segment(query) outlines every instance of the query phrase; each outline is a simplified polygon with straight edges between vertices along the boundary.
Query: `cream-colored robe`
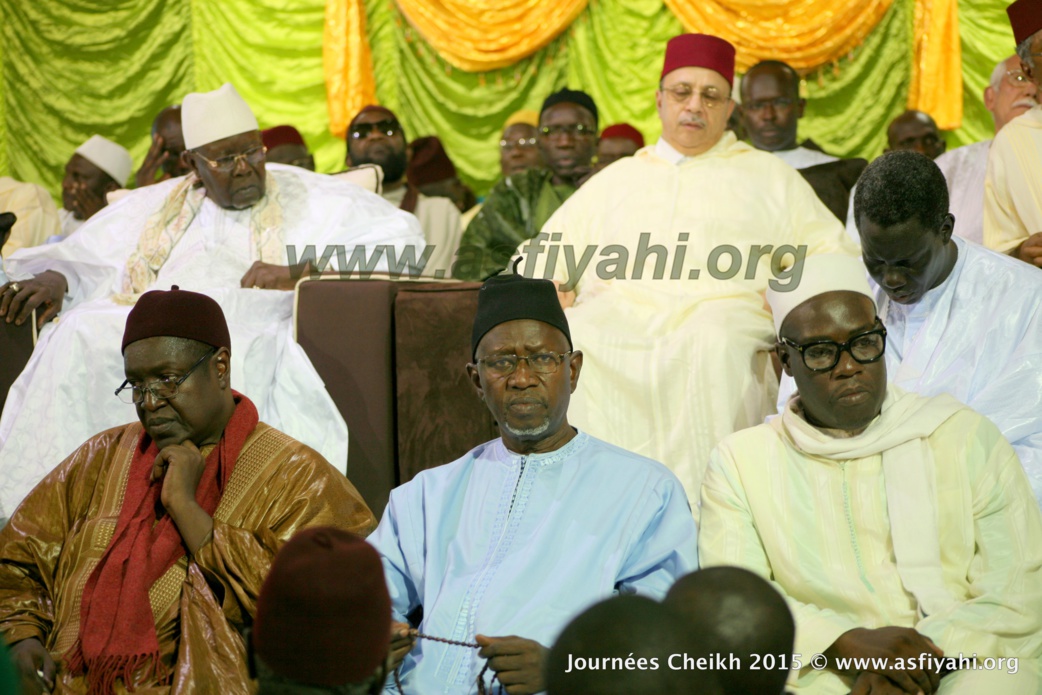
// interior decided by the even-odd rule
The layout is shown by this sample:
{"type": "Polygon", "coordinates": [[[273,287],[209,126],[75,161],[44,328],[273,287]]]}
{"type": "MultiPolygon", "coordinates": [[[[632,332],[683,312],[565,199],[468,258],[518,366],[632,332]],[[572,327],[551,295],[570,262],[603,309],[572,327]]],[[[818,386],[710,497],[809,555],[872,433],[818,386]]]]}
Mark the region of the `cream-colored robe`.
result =
{"type": "Polygon", "coordinates": [[[985,246],[999,252],[1008,253],[1033,234],[1042,231],[1042,121],[1042,106],[1036,106],[1004,126],[994,138],[989,155],[985,185],[983,242],[985,246]]]}
{"type": "MultiPolygon", "coordinates": [[[[945,609],[924,617],[915,595],[904,586],[900,572],[908,570],[897,562],[882,454],[843,461],[808,455],[798,448],[779,418],[727,437],[713,453],[703,484],[699,553],[701,566],[737,565],[767,578],[786,598],[796,620],[796,645],[804,666],[792,687],[793,692],[827,695],[849,693],[851,683],[829,671],[817,671],[808,665],[813,655],[822,653],[843,633],[853,628],[910,627],[931,638],[948,656],[1019,657],[1018,675],[1000,671],[962,671],[943,678],[941,693],[991,694],[1036,693],[1038,657],[1042,654],[1042,520],[1022,468],[1011,447],[991,421],[962,406],[923,440],[933,455],[941,588],[955,600],[945,609]]],[[[853,449],[878,436],[878,417],[864,433],[847,441],[853,449]]]]}
{"type": "MultiPolygon", "coordinates": [[[[462,235],[463,228],[460,221],[460,212],[450,198],[436,196],[426,196],[420,192],[414,214],[419,221],[427,244],[425,251],[430,250],[430,257],[422,272],[422,276],[447,279],[452,277],[451,271],[462,235]]],[[[401,205],[407,189],[403,186],[391,191],[383,191],[382,197],[397,207],[401,205]]]]}
{"type": "MultiPolygon", "coordinates": [[[[661,462],[671,468],[684,485],[696,515],[701,480],[711,449],[728,433],[760,423],[773,408],[777,382],[768,352],[774,345],[773,324],[762,297],[771,277],[770,256],[779,245],[806,245],[808,254],[827,252],[859,253],[839,222],[794,169],[770,153],[757,151],[727,132],[713,149],[699,156],[685,158],[663,141],[611,165],[591,178],[554,215],[541,231],[550,244],[560,246],[552,278],[567,282],[566,257],[578,260],[592,247],[595,255],[578,283],[576,303],[566,311],[575,348],[584,352],[583,377],[569,408],[569,422],[599,438],[661,462]],[[707,270],[714,247],[735,246],[742,264],[732,279],[714,279],[707,270]],[[622,248],[628,253],[627,280],[603,279],[597,269],[622,248]],[[657,258],[649,253],[642,279],[633,279],[635,263],[642,249],[661,244],[664,258],[663,279],[654,279],[657,258]],[[751,248],[756,245],[769,249],[750,269],[751,248]]],[[[551,249],[543,248],[535,275],[541,276],[551,249]]],[[[713,267],[726,271],[733,258],[725,253],[713,267]]]]}
{"type": "Polygon", "coordinates": [[[0,212],[13,212],[18,219],[11,231],[11,236],[3,246],[3,254],[7,256],[20,249],[41,245],[50,237],[61,233],[61,223],[53,200],[44,188],[35,184],[21,182],[9,177],[0,177],[0,212]]]}

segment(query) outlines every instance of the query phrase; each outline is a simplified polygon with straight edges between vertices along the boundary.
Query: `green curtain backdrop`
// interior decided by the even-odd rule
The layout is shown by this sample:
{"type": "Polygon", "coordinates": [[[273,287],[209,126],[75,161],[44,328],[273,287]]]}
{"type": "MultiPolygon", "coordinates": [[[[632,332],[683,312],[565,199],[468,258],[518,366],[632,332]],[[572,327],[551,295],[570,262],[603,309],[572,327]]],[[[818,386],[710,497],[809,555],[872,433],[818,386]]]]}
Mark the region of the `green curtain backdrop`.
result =
{"type": "MultiPolygon", "coordinates": [[[[322,51],[324,0],[0,0],[0,173],[39,183],[58,195],[63,166],[74,148],[96,132],[127,145],[139,165],[148,147],[151,120],[158,111],[191,91],[213,89],[231,80],[254,109],[263,128],[288,122],[298,127],[316,154],[319,171],[341,169],[345,144],[328,132],[322,51]]],[[[623,121],[634,123],[651,142],[660,133],[653,98],[665,40],[681,31],[679,22],[659,0],[593,0],[577,21],[550,45],[512,67],[475,75],[451,67],[409,26],[391,0],[365,0],[379,101],[398,112],[409,137],[439,134],[465,180],[484,192],[498,175],[498,138],[504,118],[520,108],[537,108],[547,94],[563,85],[588,90],[600,106],[602,125],[623,121]]],[[[850,57],[806,76],[807,113],[801,124],[801,137],[810,137],[835,154],[871,158],[883,151],[887,122],[904,109],[911,70],[913,0],[896,0],[882,22],[850,57]]],[[[993,124],[980,96],[996,62],[1014,51],[1005,11],[1007,1],[961,0],[959,6],[964,78],[964,126],[947,134],[950,148],[991,137],[993,124]]]]}

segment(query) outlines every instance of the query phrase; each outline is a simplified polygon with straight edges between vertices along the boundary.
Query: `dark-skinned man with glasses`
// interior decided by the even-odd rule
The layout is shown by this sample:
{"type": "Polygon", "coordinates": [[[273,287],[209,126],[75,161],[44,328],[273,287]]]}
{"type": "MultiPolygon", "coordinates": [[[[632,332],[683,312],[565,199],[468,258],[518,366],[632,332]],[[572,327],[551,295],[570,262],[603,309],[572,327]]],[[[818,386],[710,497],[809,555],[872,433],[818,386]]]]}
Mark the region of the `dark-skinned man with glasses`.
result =
{"type": "Polygon", "coordinates": [[[564,88],[546,98],[541,108],[536,141],[546,168],[532,168],[506,177],[494,186],[479,212],[464,232],[456,265],[456,277],[472,280],[482,280],[502,271],[508,263],[518,245],[538,235],[546,222],[577,189],[581,180],[590,173],[597,146],[598,120],[597,108],[592,98],[584,92],[564,88]]]}
{"type": "Polygon", "coordinates": [[[307,356],[292,338],[293,286],[307,266],[348,273],[347,263],[376,272],[414,268],[424,246],[417,220],[357,186],[293,166],[267,163],[256,116],[230,83],[217,90],[186,95],[181,110],[186,162],[192,173],[132,191],[95,216],[64,243],[24,250],[4,263],[13,281],[0,287],[0,320],[24,324],[35,308],[41,335],[33,356],[7,400],[0,423],[0,517],[6,517],[41,478],[89,436],[126,421],[129,408],[94,386],[120,376],[123,366],[107,338],[120,334],[131,306],[144,291],[175,285],[209,294],[222,305],[239,349],[231,363],[264,420],[317,450],[331,462],[346,469],[347,426],[307,356]],[[61,311],[61,321],[50,322],[61,311]]]}
{"type": "Polygon", "coordinates": [[[552,282],[507,274],[488,279],[480,290],[472,337],[472,361],[466,368],[474,389],[497,421],[501,437],[481,445],[454,462],[425,471],[392,492],[380,526],[369,539],[382,555],[394,614],[392,655],[399,664],[404,692],[476,693],[480,673],[487,686],[493,676],[512,695],[545,691],[543,672],[547,649],[570,620],[592,604],[615,593],[639,593],[660,601],[673,582],[695,565],[696,530],[682,486],[664,466],[589,436],[568,424],[569,400],[578,385],[584,354],[574,346],[552,282]],[[422,622],[411,626],[405,621],[422,606],[422,622]],[[456,641],[461,646],[415,636],[413,626],[423,635],[456,641]]]}
{"type": "Polygon", "coordinates": [[[800,172],[811,185],[824,204],[842,221],[847,221],[851,191],[867,161],[863,159],[841,159],[825,153],[809,139],[800,144],[797,139],[798,122],[803,116],[807,101],[800,96],[800,76],[792,67],[781,61],[767,60],[751,67],[741,80],[742,114],[744,126],[752,145],[759,150],[772,153],[800,172]]]}
{"type": "Polygon", "coordinates": [[[440,279],[452,277],[452,267],[462,232],[459,209],[448,198],[426,195],[406,176],[412,153],[408,147],[405,132],[396,115],[386,107],[370,105],[361,109],[348,125],[346,136],[347,144],[346,164],[351,167],[368,164],[378,164],[383,170],[383,198],[400,209],[413,215],[419,220],[427,245],[428,259],[423,268],[423,275],[440,279]]]}
{"type": "MultiPolygon", "coordinates": [[[[901,388],[927,396],[948,393],[994,422],[1015,449],[1038,501],[1042,507],[1042,279],[1030,266],[953,235],[961,221],[950,213],[947,185],[937,165],[927,157],[913,152],[886,153],[868,166],[860,179],[854,202],[864,263],[871,278],[879,312],[889,331],[886,358],[890,381],[901,388]]],[[[792,377],[784,376],[780,387],[779,412],[793,390],[792,377]]]]}
{"type": "Polygon", "coordinates": [[[276,553],[300,528],[328,525],[365,536],[376,522],[352,484],[314,450],[259,420],[256,405],[232,386],[230,333],[221,308],[210,296],[177,289],[144,293],[127,318],[121,346],[125,379],[112,395],[135,407],[138,421],[101,432],[86,441],[29,493],[0,534],[0,626],[20,674],[24,695],[48,692],[88,692],[108,695],[116,691],[250,693],[243,631],[254,619],[259,592],[276,553]]]}
{"type": "Polygon", "coordinates": [[[769,283],[797,284],[804,257],[823,252],[857,253],[855,244],[801,176],[778,158],[738,141],[726,125],[734,107],[731,97],[735,63],[735,47],[717,36],[685,33],[667,42],[655,102],[663,132],[659,141],[593,175],[546,223],[539,238],[521,244],[516,253],[529,258],[522,270],[529,277],[549,277],[560,285],[570,324],[587,349],[584,386],[573,398],[573,423],[591,434],[667,465],[680,479],[694,504],[711,449],[728,433],[760,423],[775,407],[777,380],[770,353],[773,343],[770,318],[762,296],[769,283]]]}
{"type": "Polygon", "coordinates": [[[1016,454],[993,422],[946,394],[927,398],[887,383],[888,337],[860,262],[854,257],[825,254],[807,258],[801,284],[791,291],[766,293],[773,311],[780,359],[799,389],[780,416],[725,438],[712,454],[702,490],[699,553],[703,566],[741,566],[770,581],[785,596],[796,622],[794,678],[797,691],[827,695],[1037,693],[1039,657],[1042,653],[1042,519],[1016,454]]]}

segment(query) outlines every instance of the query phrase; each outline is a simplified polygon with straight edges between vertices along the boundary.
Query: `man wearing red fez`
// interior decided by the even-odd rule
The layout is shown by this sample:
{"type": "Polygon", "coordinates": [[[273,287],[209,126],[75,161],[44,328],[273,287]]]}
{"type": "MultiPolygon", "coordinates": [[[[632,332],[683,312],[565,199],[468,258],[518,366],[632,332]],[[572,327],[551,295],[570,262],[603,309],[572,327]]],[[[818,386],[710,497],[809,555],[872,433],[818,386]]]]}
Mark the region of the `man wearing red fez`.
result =
{"type": "MultiPolygon", "coordinates": [[[[1042,106],[1036,106],[1009,123],[996,135],[991,148],[985,182],[984,225],[984,246],[1006,253],[1042,269],[1042,207],[1037,194],[1039,183],[1042,179],[1042,106]]],[[[1042,0],[1016,0],[1007,10],[1023,72],[1037,85],[1042,85],[1042,0]]]]}
{"type": "Polygon", "coordinates": [[[427,197],[443,197],[452,200],[462,214],[476,204],[476,198],[472,190],[459,179],[456,168],[449,157],[440,139],[436,136],[425,136],[409,143],[410,157],[406,175],[409,182],[417,187],[427,197]]]}
{"type": "Polygon", "coordinates": [[[621,123],[607,127],[602,131],[598,144],[595,170],[598,171],[621,158],[631,156],[644,146],[644,139],[641,133],[631,125],[626,123],[621,123]]]}
{"type": "Polygon", "coordinates": [[[110,695],[117,692],[246,694],[250,692],[242,632],[253,620],[261,587],[278,549],[303,527],[326,525],[366,535],[376,520],[349,481],[314,450],[259,420],[257,408],[249,398],[232,388],[230,333],[221,308],[212,298],[176,288],[145,293],[127,318],[122,345],[125,378],[108,397],[133,405],[139,421],[109,429],[88,439],[29,493],[0,534],[0,626],[22,678],[24,693],[62,692],[110,695]]]}
{"type": "MultiPolygon", "coordinates": [[[[842,221],[847,221],[851,191],[867,161],[863,159],[842,160],[826,153],[808,140],[801,144],[797,142],[798,121],[803,115],[806,103],[799,93],[800,76],[792,67],[781,61],[769,60],[755,64],[741,80],[742,105],[741,110],[744,128],[752,145],[760,150],[772,153],[799,171],[811,185],[822,202],[842,221]]],[[[851,219],[852,236],[856,236],[851,219]]]]}
{"type": "Polygon", "coordinates": [[[213,296],[224,309],[238,348],[231,364],[243,392],[253,398],[263,419],[320,452],[328,461],[347,469],[347,426],[307,356],[293,338],[294,285],[304,269],[352,272],[338,263],[364,255],[367,270],[384,273],[392,266],[414,270],[425,245],[417,221],[357,186],[293,166],[267,163],[259,125],[250,107],[229,83],[216,91],[186,95],[180,110],[186,162],[193,172],[127,193],[62,243],[24,250],[3,261],[12,281],[0,286],[0,321],[26,323],[36,308],[40,332],[34,355],[8,397],[0,421],[0,518],[8,516],[34,485],[90,435],[127,421],[129,408],[93,386],[119,379],[123,367],[110,342],[121,333],[130,308],[144,292],[176,285],[213,296]],[[49,322],[61,311],[61,321],[49,322]]]}
{"type": "Polygon", "coordinates": [[[762,296],[769,285],[798,285],[805,255],[823,252],[857,253],[857,247],[803,178],[782,160],[739,141],[728,128],[736,50],[722,38],[701,34],[685,34],[668,41],[656,101],[663,137],[593,176],[548,220],[539,237],[520,245],[517,252],[528,258],[524,273],[552,278],[560,284],[573,333],[586,352],[584,387],[574,394],[573,416],[578,427],[621,447],[667,464],[683,483],[697,515],[701,481],[712,447],[730,432],[760,423],[774,408],[778,379],[772,367],[773,325],[762,296]]]}
{"type": "Polygon", "coordinates": [[[298,130],[290,125],[281,125],[262,131],[262,140],[266,149],[266,162],[271,163],[286,164],[306,169],[310,171],[315,171],[314,158],[308,150],[306,143],[298,130]]]}
{"type": "Polygon", "coordinates": [[[408,174],[409,151],[404,130],[395,114],[384,106],[369,105],[363,108],[348,125],[346,165],[378,164],[383,170],[383,198],[400,209],[413,215],[419,220],[427,245],[427,260],[423,268],[423,275],[439,278],[451,278],[452,265],[462,232],[459,209],[448,198],[425,195],[408,174]]]}

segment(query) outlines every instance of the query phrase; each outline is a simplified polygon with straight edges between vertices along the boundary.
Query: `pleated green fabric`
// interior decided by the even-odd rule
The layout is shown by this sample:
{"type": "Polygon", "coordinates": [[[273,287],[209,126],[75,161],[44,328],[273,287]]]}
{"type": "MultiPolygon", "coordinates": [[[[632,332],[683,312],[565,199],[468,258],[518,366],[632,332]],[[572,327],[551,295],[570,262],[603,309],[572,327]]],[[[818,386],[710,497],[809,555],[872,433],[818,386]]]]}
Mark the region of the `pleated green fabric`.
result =
{"type": "MultiPolygon", "coordinates": [[[[231,80],[254,109],[263,128],[288,122],[298,127],[314,152],[320,172],[342,169],[345,143],[329,134],[322,56],[324,0],[0,0],[0,173],[42,184],[57,195],[64,165],[74,148],[96,132],[128,146],[139,165],[148,147],[150,123],[157,112],[192,91],[213,89],[231,80]]],[[[639,127],[652,142],[660,131],[653,100],[665,41],[681,31],[680,23],[659,0],[595,0],[563,35],[519,64],[484,74],[468,74],[449,65],[409,26],[391,0],[365,0],[378,99],[398,113],[409,137],[440,135],[464,179],[483,193],[498,177],[498,140],[503,121],[518,108],[537,108],[548,93],[564,85],[589,91],[601,109],[601,125],[626,121],[639,127]]],[[[882,21],[850,57],[807,76],[808,108],[800,132],[838,155],[873,158],[884,149],[886,123],[905,108],[911,69],[913,0],[896,0],[882,21]]],[[[960,0],[964,87],[964,126],[947,135],[950,148],[992,136],[992,122],[980,96],[996,62],[1014,51],[1003,0],[960,0]]]]}

